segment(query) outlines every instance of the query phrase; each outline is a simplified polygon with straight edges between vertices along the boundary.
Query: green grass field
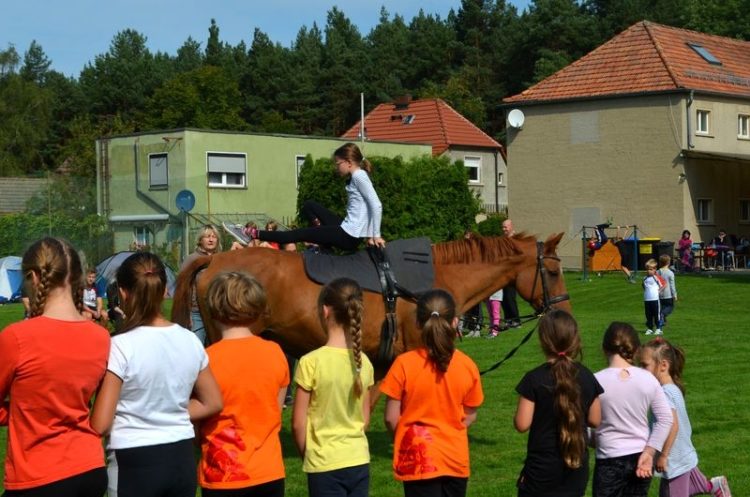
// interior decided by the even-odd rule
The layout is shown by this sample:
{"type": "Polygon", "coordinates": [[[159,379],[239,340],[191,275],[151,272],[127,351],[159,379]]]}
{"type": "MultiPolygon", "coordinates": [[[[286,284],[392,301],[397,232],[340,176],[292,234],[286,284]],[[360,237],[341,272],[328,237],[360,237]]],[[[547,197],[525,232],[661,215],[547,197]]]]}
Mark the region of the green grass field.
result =
{"type": "MultiPolygon", "coordinates": [[[[677,276],[677,285],[680,299],[665,331],[666,338],[683,347],[687,356],[686,374],[687,404],[693,428],[693,441],[700,457],[700,467],[707,476],[726,474],[735,496],[750,495],[750,389],[750,336],[748,332],[748,305],[750,301],[750,274],[731,273],[711,276],[704,275],[677,276]]],[[[515,496],[514,482],[524,461],[526,436],[515,432],[511,426],[517,400],[514,388],[525,372],[543,361],[538,342],[533,338],[507,363],[482,378],[486,399],[477,421],[470,429],[472,469],[468,495],[475,497],[515,496]]],[[[584,282],[578,273],[568,273],[567,284],[584,342],[584,363],[594,371],[604,368],[605,360],[600,351],[602,333],[611,320],[629,321],[642,332],[644,318],[640,285],[628,285],[620,274],[610,274],[584,282]]],[[[369,435],[372,458],[371,469],[371,495],[375,497],[393,497],[403,495],[400,485],[393,480],[390,466],[392,446],[382,419],[382,400],[373,415],[369,435]]],[[[526,324],[522,329],[505,333],[495,340],[466,339],[459,345],[484,369],[498,360],[520,340],[532,324],[526,324]]],[[[307,496],[306,480],[292,443],[290,431],[290,411],[285,410],[282,435],[287,473],[287,497],[307,496]]],[[[20,318],[23,312],[19,303],[0,307],[0,327],[20,318]]],[[[0,459],[5,460],[5,428],[0,430],[0,459]]],[[[652,483],[650,495],[657,496],[657,480],[652,483]]]]}

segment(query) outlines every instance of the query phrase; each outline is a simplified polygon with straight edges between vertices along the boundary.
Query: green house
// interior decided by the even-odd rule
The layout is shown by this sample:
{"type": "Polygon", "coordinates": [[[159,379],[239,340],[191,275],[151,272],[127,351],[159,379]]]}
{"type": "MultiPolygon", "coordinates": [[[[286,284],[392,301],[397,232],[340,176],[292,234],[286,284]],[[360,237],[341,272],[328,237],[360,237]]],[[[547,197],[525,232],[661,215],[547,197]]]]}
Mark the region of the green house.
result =
{"type": "MultiPolygon", "coordinates": [[[[347,140],[336,138],[232,132],[191,129],[176,129],[106,137],[97,140],[97,204],[99,214],[107,218],[113,229],[115,251],[149,247],[176,260],[184,258],[195,246],[194,234],[203,224],[242,223],[252,219],[261,225],[271,218],[283,225],[288,224],[296,217],[297,183],[299,171],[308,155],[314,160],[328,157],[347,140]],[[187,202],[178,208],[178,196],[187,202]]],[[[409,158],[431,153],[431,145],[368,141],[362,146],[364,155],[409,158]]]]}

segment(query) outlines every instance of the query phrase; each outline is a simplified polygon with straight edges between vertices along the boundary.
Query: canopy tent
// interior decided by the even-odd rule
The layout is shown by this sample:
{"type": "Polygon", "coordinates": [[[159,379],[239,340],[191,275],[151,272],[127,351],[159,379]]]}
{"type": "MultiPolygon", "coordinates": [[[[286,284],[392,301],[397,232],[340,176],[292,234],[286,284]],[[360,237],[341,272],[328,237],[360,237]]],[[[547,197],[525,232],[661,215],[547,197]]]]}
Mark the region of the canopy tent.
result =
{"type": "MultiPolygon", "coordinates": [[[[96,267],[97,275],[95,285],[98,296],[105,298],[107,285],[115,278],[116,272],[125,259],[137,252],[129,251],[123,251],[112,255],[99,263],[96,267]]],[[[170,267],[165,265],[167,276],[167,296],[172,297],[175,288],[176,280],[175,273],[170,267]]]]}
{"type": "Polygon", "coordinates": [[[4,303],[16,300],[21,297],[22,286],[23,280],[21,266],[22,258],[14,256],[8,256],[0,259],[0,303],[4,303]]]}

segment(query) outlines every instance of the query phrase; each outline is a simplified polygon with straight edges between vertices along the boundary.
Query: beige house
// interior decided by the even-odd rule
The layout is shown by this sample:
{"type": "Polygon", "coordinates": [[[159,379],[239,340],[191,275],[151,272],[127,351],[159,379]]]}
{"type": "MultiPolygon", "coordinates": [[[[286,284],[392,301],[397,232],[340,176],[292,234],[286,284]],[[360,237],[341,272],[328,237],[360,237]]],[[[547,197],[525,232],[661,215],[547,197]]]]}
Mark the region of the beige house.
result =
{"type": "Polygon", "coordinates": [[[638,237],[652,237],[675,242],[684,228],[690,230],[694,241],[709,241],[721,227],[738,236],[750,234],[750,43],[656,24],[644,21],[636,24],[577,61],[520,94],[504,99],[508,123],[508,175],[514,187],[509,191],[510,214],[516,228],[543,236],[564,230],[567,234],[559,250],[566,267],[581,267],[582,258],[581,228],[610,220],[615,225],[638,225],[638,237]]]}

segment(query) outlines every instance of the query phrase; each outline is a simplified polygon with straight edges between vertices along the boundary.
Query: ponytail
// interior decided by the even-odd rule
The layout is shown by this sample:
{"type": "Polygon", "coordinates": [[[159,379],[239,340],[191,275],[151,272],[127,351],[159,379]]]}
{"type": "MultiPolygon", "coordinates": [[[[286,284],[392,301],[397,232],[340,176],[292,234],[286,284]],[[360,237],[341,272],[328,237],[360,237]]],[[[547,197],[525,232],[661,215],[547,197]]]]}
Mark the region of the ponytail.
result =
{"type": "Polygon", "coordinates": [[[578,374],[578,366],[575,361],[581,354],[581,344],[576,321],[568,312],[554,308],[542,317],[539,324],[539,336],[542,349],[551,363],[551,371],[554,381],[554,407],[558,422],[560,449],[566,466],[571,469],[578,469],[582,464],[585,456],[586,444],[584,432],[584,417],[581,398],[581,389],[577,380],[578,374]]]}
{"type": "Polygon", "coordinates": [[[438,289],[429,291],[420,297],[417,303],[417,321],[422,331],[421,335],[423,344],[427,351],[428,357],[438,371],[442,373],[446,373],[455,349],[454,340],[458,332],[453,328],[452,323],[455,317],[455,303],[452,296],[444,290],[438,289]]]}
{"type": "Polygon", "coordinates": [[[358,164],[360,168],[365,170],[370,175],[372,174],[373,166],[371,162],[365,158],[363,154],[357,145],[351,142],[343,145],[334,151],[333,156],[340,159],[349,161],[354,164],[358,164]]]}
{"type": "Polygon", "coordinates": [[[123,261],[116,273],[118,287],[126,292],[128,298],[122,299],[121,306],[126,316],[122,324],[121,334],[140,326],[149,325],[160,315],[167,282],[166,269],[157,255],[147,252],[136,252],[123,261]]]}
{"type": "Polygon", "coordinates": [[[679,347],[672,344],[662,337],[657,337],[645,344],[644,348],[651,349],[653,359],[657,364],[663,360],[667,361],[669,365],[669,374],[674,384],[679,388],[683,395],[685,395],[685,389],[682,377],[685,363],[685,355],[683,350],[679,347]]]}

